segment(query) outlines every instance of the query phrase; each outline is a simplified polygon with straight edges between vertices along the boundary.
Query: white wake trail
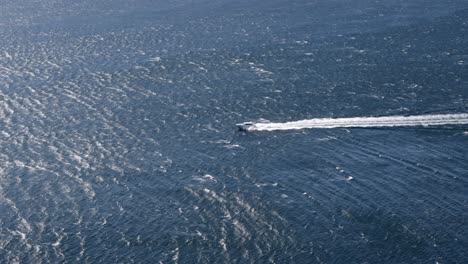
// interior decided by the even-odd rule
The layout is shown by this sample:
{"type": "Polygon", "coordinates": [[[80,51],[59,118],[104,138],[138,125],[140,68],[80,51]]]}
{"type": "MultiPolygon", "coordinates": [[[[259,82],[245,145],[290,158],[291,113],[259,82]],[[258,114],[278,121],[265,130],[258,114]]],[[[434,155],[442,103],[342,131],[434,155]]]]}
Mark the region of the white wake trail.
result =
{"type": "Polygon", "coordinates": [[[468,114],[464,113],[460,114],[450,114],[428,115],[406,116],[394,116],[372,117],[333,118],[320,118],[281,123],[244,123],[238,125],[241,130],[254,131],[294,130],[301,129],[326,128],[361,128],[384,127],[424,126],[459,125],[468,124],[468,114]]]}

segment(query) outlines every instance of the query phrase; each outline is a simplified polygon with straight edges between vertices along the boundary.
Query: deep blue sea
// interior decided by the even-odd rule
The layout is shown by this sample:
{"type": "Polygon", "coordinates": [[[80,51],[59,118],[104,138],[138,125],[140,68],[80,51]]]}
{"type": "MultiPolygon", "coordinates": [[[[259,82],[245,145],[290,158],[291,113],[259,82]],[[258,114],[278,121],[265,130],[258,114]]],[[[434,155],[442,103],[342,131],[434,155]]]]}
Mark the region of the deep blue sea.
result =
{"type": "Polygon", "coordinates": [[[235,124],[248,121],[284,122],[315,118],[468,113],[468,1],[462,0],[125,0],[0,0],[0,263],[378,263],[468,263],[468,125],[438,127],[305,129],[301,130],[238,132],[235,124]]]}

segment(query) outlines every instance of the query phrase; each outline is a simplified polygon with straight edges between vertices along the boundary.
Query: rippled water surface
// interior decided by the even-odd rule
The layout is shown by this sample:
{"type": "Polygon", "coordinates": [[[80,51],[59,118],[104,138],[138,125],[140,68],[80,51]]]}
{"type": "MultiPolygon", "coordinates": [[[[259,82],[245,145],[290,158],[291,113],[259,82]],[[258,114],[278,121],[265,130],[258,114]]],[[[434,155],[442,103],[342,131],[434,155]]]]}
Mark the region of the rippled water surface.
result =
{"type": "Polygon", "coordinates": [[[0,0],[0,263],[468,263],[468,126],[463,124],[428,128],[341,128],[279,131],[237,132],[234,124],[247,121],[284,122],[315,118],[468,113],[468,3],[463,0],[435,1],[370,0],[318,1],[145,0],[117,1],[24,0],[16,1],[0,0]]]}

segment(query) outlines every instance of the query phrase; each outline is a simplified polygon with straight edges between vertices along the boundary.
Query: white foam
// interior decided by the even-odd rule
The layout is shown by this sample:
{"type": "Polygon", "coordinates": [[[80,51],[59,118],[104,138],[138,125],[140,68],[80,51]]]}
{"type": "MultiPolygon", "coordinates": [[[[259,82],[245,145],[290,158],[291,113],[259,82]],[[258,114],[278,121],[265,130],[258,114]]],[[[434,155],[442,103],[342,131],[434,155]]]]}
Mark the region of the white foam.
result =
{"type": "Polygon", "coordinates": [[[461,114],[449,114],[429,115],[407,116],[394,116],[372,117],[333,118],[325,118],[311,119],[281,123],[255,123],[247,129],[250,131],[264,131],[287,130],[322,128],[355,128],[378,127],[392,127],[415,126],[428,126],[451,125],[457,125],[468,124],[468,114],[463,113],[461,114]]]}

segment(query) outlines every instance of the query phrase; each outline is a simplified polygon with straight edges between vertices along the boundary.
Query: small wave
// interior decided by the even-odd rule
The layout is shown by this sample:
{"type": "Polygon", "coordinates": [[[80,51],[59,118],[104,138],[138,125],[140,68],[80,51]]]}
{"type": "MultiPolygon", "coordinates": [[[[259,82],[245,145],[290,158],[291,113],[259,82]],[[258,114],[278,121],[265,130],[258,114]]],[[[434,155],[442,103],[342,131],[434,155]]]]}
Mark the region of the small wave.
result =
{"type": "Polygon", "coordinates": [[[248,129],[248,131],[264,131],[287,130],[322,128],[361,128],[384,127],[422,126],[458,125],[468,124],[468,114],[463,113],[461,114],[450,114],[428,115],[402,116],[365,117],[337,118],[320,118],[281,123],[253,123],[248,129]]]}

